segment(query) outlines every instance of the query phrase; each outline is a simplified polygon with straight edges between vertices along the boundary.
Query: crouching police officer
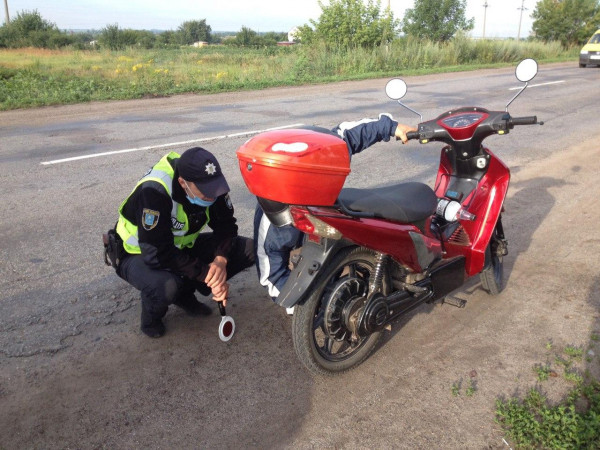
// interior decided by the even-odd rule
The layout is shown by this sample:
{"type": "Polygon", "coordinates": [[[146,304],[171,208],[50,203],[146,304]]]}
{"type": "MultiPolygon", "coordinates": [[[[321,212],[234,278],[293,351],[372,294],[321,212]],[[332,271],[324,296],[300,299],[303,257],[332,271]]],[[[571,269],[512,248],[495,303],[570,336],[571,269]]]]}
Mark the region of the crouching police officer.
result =
{"type": "Polygon", "coordinates": [[[185,151],[181,156],[173,152],[166,155],[138,182],[130,196],[121,204],[116,230],[111,230],[105,244],[107,254],[118,275],[141,292],[141,331],[156,339],[166,332],[162,321],[171,303],[194,316],[211,314],[211,307],[199,302],[193,293],[197,290],[204,295],[212,294],[214,300],[226,303],[229,287],[227,280],[244,269],[254,264],[253,239],[238,236],[234,210],[228,194],[230,189],[215,156],[203,148],[196,147],[185,151]],[[213,232],[200,233],[207,224],[213,232]]]}

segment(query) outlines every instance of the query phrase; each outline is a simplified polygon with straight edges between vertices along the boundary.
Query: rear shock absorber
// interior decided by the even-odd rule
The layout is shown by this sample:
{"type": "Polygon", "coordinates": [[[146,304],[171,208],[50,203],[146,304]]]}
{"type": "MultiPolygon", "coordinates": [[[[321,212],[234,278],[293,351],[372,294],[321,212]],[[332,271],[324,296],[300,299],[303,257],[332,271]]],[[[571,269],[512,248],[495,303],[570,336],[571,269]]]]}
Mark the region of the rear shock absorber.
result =
{"type": "Polygon", "coordinates": [[[385,271],[384,269],[386,264],[389,257],[389,255],[378,252],[376,255],[376,261],[374,273],[371,279],[369,287],[369,296],[372,296],[376,291],[381,291],[382,283],[383,276],[385,271]]]}

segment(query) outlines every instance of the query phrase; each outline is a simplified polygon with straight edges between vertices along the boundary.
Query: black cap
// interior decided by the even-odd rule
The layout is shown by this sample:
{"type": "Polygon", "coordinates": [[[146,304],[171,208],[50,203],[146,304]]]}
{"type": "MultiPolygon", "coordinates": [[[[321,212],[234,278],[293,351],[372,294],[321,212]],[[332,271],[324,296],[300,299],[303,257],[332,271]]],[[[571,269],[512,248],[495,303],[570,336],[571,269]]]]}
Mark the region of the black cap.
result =
{"type": "Polygon", "coordinates": [[[230,189],[222,172],[219,163],[213,154],[203,148],[195,147],[185,151],[181,156],[177,164],[179,175],[185,180],[189,182],[193,182],[200,191],[206,196],[212,198],[216,198],[230,191],[230,189]]]}

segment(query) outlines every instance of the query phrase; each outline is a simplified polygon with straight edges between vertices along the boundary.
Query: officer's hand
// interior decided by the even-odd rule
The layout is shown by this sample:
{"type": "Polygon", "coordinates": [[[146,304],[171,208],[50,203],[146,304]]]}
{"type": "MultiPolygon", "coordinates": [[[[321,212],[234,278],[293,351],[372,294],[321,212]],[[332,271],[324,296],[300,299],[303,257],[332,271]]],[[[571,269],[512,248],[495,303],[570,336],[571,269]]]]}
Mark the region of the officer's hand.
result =
{"type": "Polygon", "coordinates": [[[206,277],[204,281],[211,289],[226,282],[227,276],[226,268],[227,262],[225,258],[221,256],[217,256],[209,266],[209,270],[206,277]]]}
{"type": "Polygon", "coordinates": [[[223,302],[223,306],[226,306],[228,295],[229,287],[228,283],[224,283],[219,285],[212,289],[213,299],[215,301],[219,302],[219,301],[223,302]]]}
{"type": "Polygon", "coordinates": [[[406,134],[407,133],[411,131],[417,131],[417,128],[412,127],[408,125],[402,124],[399,123],[395,131],[395,137],[401,139],[404,144],[408,141],[406,134]]]}

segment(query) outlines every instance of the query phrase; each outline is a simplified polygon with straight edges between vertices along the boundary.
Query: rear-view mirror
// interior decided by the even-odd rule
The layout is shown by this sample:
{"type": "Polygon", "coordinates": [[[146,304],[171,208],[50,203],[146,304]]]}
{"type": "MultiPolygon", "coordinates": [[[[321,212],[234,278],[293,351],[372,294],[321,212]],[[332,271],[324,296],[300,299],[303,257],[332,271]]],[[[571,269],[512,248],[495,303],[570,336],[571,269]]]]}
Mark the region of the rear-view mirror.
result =
{"type": "Polygon", "coordinates": [[[537,62],[533,59],[528,58],[524,60],[519,63],[515,71],[516,78],[522,82],[528,82],[533,79],[536,75],[538,71],[538,66],[537,62]]]}
{"type": "Polygon", "coordinates": [[[386,85],[385,91],[388,97],[394,100],[399,100],[405,96],[407,92],[407,85],[403,80],[395,78],[397,79],[391,79],[386,85]]]}

